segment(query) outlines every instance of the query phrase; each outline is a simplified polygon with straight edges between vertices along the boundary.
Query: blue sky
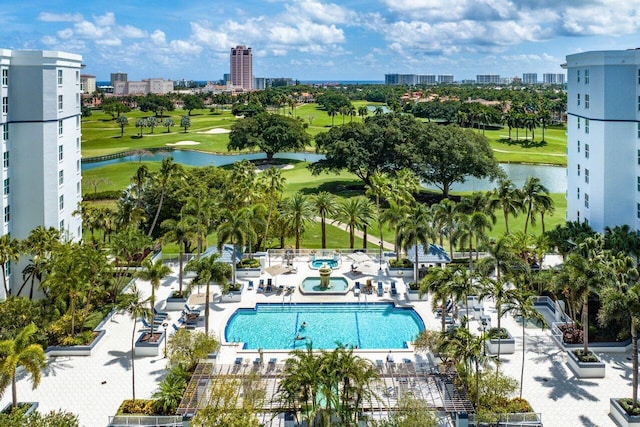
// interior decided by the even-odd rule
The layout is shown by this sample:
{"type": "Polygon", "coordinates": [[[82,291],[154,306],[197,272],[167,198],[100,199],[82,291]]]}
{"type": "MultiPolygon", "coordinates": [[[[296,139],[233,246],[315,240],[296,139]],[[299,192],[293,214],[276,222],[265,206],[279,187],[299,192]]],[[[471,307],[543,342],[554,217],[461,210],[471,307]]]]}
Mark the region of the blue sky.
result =
{"type": "Polygon", "coordinates": [[[475,78],[475,74],[499,74],[507,78],[528,72],[563,72],[559,66],[567,54],[590,50],[634,48],[640,46],[640,0],[415,0],[344,0],[336,3],[317,0],[171,1],[37,0],[24,3],[3,0],[0,15],[0,47],[14,49],[43,49],[62,50],[82,54],[87,73],[96,75],[98,80],[108,80],[110,72],[127,71],[131,80],[153,77],[177,79],[216,80],[229,70],[229,49],[242,43],[254,49],[254,76],[290,77],[302,80],[383,80],[385,73],[453,74],[456,79],[475,78]]]}

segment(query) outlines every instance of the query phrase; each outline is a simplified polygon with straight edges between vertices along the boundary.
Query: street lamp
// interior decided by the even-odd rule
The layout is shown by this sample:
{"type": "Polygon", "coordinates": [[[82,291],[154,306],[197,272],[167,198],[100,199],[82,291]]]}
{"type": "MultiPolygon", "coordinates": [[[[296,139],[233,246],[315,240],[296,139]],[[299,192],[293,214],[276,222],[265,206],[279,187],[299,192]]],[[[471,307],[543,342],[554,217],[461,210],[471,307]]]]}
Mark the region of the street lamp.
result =
{"type": "Polygon", "coordinates": [[[166,322],[162,324],[165,333],[164,340],[164,356],[166,359],[167,355],[167,340],[168,342],[167,331],[169,324],[166,322]]]}
{"type": "MultiPolygon", "coordinates": [[[[483,318],[481,322],[482,326],[483,333],[483,337],[486,341],[486,328],[488,324],[487,325],[487,320],[483,318]]],[[[483,348],[483,356],[486,356],[486,343],[484,343],[483,348]]]]}
{"type": "Polygon", "coordinates": [[[382,241],[379,241],[379,270],[381,273],[382,269],[382,260],[383,252],[382,241]]]}

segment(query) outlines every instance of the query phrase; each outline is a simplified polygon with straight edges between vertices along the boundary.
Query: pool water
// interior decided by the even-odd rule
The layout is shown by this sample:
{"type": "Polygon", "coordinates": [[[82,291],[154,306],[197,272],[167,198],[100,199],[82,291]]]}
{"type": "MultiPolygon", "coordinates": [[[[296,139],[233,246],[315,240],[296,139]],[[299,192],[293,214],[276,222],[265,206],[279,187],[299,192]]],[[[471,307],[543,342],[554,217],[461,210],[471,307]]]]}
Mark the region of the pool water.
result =
{"type": "Polygon", "coordinates": [[[330,282],[331,288],[325,288],[320,286],[320,277],[306,277],[301,284],[303,293],[307,292],[310,293],[317,292],[324,293],[328,293],[337,292],[346,293],[348,289],[348,283],[346,279],[342,277],[331,277],[330,282]]]}
{"type": "Polygon", "coordinates": [[[338,267],[338,262],[337,260],[329,259],[317,259],[319,260],[315,260],[311,261],[311,267],[315,269],[319,269],[320,268],[325,264],[329,267],[333,269],[339,268],[338,267]]]}
{"type": "Polygon", "coordinates": [[[314,349],[335,349],[338,343],[363,349],[400,349],[406,347],[405,342],[414,340],[418,333],[424,329],[424,322],[412,308],[397,308],[389,303],[350,304],[346,303],[328,303],[326,304],[258,304],[253,309],[238,309],[231,317],[225,329],[225,338],[227,342],[245,342],[245,349],[304,349],[308,342],[312,343],[314,349]],[[305,323],[305,327],[300,326],[305,323]]]}

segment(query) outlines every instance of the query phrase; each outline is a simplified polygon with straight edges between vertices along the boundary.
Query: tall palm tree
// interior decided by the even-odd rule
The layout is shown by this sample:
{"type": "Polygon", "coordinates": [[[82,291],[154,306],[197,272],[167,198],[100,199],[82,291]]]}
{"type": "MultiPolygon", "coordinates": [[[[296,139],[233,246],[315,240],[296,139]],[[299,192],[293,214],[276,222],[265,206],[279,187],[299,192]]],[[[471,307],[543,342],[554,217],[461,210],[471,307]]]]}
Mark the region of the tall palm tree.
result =
{"type": "Polygon", "coordinates": [[[542,323],[544,326],[544,319],[540,313],[534,308],[530,293],[523,289],[517,289],[514,292],[512,301],[505,304],[504,313],[509,313],[515,316],[521,317],[522,321],[522,359],[521,368],[520,389],[520,393],[519,397],[522,398],[522,394],[524,382],[525,354],[526,354],[526,325],[527,321],[531,320],[542,323]]]}
{"type": "Polygon", "coordinates": [[[182,210],[184,216],[184,220],[189,223],[197,244],[197,256],[199,257],[203,251],[206,244],[206,238],[212,227],[212,216],[214,212],[214,201],[203,193],[197,196],[192,196],[188,198],[182,210]]]}
{"type": "Polygon", "coordinates": [[[251,228],[246,208],[236,210],[225,210],[222,215],[222,222],[216,229],[218,240],[218,249],[221,253],[224,244],[228,242],[232,244],[233,248],[232,259],[232,283],[235,287],[236,256],[238,249],[238,245],[243,245],[249,240],[249,236],[254,232],[251,228]]]}
{"type": "Polygon", "coordinates": [[[157,209],[148,233],[148,236],[152,236],[161,211],[165,196],[168,183],[172,176],[177,175],[181,170],[181,166],[173,161],[172,157],[163,158],[160,169],[157,175],[161,191],[157,209]]]}
{"type": "Polygon", "coordinates": [[[193,225],[185,217],[178,220],[172,219],[167,219],[161,223],[161,227],[165,232],[162,238],[162,242],[171,242],[177,244],[179,251],[179,272],[178,276],[179,288],[179,294],[182,295],[183,285],[183,268],[185,248],[186,244],[198,239],[193,231],[194,229],[193,225]]]}
{"type": "MultiPolygon", "coordinates": [[[[382,214],[381,222],[387,222],[389,230],[394,232],[394,251],[396,254],[396,258],[399,259],[400,253],[400,248],[398,245],[398,237],[400,229],[400,225],[402,222],[408,215],[410,211],[410,207],[407,205],[397,203],[391,200],[389,202],[389,206],[382,214]]],[[[381,241],[383,241],[381,236],[381,241]]]]}
{"type": "Polygon", "coordinates": [[[435,238],[435,233],[432,227],[431,214],[430,210],[424,204],[418,204],[406,219],[402,221],[399,226],[398,245],[404,249],[406,254],[408,247],[414,246],[415,251],[413,263],[414,265],[414,279],[417,283],[419,277],[418,272],[419,261],[418,245],[421,244],[424,252],[428,251],[429,240],[435,238]]]}
{"type": "Polygon", "coordinates": [[[331,193],[324,191],[322,191],[312,196],[311,201],[317,215],[319,215],[321,224],[321,245],[322,249],[326,248],[326,218],[332,216],[336,213],[338,206],[336,197],[331,193]]]}
{"type": "Polygon", "coordinates": [[[444,333],[446,329],[446,316],[447,318],[446,307],[447,301],[451,294],[451,285],[456,278],[457,273],[457,269],[449,268],[430,268],[425,276],[420,283],[419,294],[421,299],[425,293],[431,292],[433,295],[433,310],[435,311],[438,307],[438,301],[440,301],[441,315],[441,324],[442,332],[444,333]]]}
{"type": "Polygon", "coordinates": [[[635,410],[638,406],[638,327],[640,324],[640,285],[638,282],[638,271],[634,267],[633,269],[625,271],[625,275],[619,279],[615,286],[608,286],[601,292],[600,299],[601,305],[598,315],[598,320],[601,325],[606,326],[615,321],[620,321],[625,322],[627,326],[622,332],[629,333],[632,341],[632,406],[635,410]]]}
{"type": "Polygon", "coordinates": [[[505,224],[505,229],[507,234],[510,234],[508,220],[509,215],[516,216],[522,208],[522,197],[519,190],[515,186],[511,180],[505,179],[501,179],[498,183],[498,187],[492,191],[492,197],[490,203],[491,208],[494,210],[500,208],[503,213],[505,224]]]}
{"type": "Polygon", "coordinates": [[[342,203],[340,204],[336,213],[336,220],[346,225],[349,233],[350,248],[353,249],[355,245],[355,230],[362,227],[364,220],[363,210],[365,203],[369,201],[362,196],[348,198],[342,203]]]}
{"type": "Polygon", "coordinates": [[[130,358],[132,378],[132,398],[135,402],[135,335],[137,327],[137,323],[138,319],[149,319],[151,316],[151,310],[146,306],[150,299],[143,299],[139,289],[134,285],[127,294],[122,294],[120,299],[118,302],[118,307],[127,311],[133,322],[131,338],[131,354],[130,358]]]}
{"type": "Polygon", "coordinates": [[[23,242],[23,252],[32,255],[29,264],[22,270],[23,282],[16,295],[20,295],[27,283],[30,283],[29,299],[33,299],[34,288],[36,279],[40,284],[49,267],[49,259],[52,252],[61,245],[60,238],[60,231],[53,227],[46,228],[38,226],[31,231],[28,236],[23,242]]]}
{"type": "MultiPolygon", "coordinates": [[[[377,219],[377,213],[374,205],[369,199],[365,198],[362,202],[362,209],[361,216],[362,220],[361,225],[361,229],[363,233],[363,249],[367,250],[368,232],[368,228],[372,222],[377,219]]],[[[381,240],[380,242],[381,249],[383,244],[381,240]]]]}
{"type": "Polygon", "coordinates": [[[37,387],[41,379],[41,372],[46,365],[46,356],[41,345],[33,343],[32,337],[37,330],[36,324],[31,323],[21,330],[14,339],[0,341],[0,396],[2,396],[7,387],[11,384],[12,394],[12,407],[17,408],[17,402],[16,371],[18,367],[22,367],[31,378],[33,390],[37,387]]]}
{"type": "Polygon", "coordinates": [[[291,227],[295,234],[295,248],[296,250],[300,249],[300,240],[306,226],[313,218],[313,207],[309,198],[301,192],[297,192],[290,197],[290,198],[283,200],[281,211],[285,224],[291,227]]]}
{"type": "MultiPolygon", "coordinates": [[[[149,281],[151,285],[151,295],[149,299],[151,312],[155,307],[155,292],[159,287],[162,279],[171,274],[171,270],[168,266],[163,264],[161,258],[154,263],[150,259],[146,259],[142,264],[142,269],[136,273],[136,277],[146,281],[149,281]]],[[[150,333],[153,337],[154,330],[154,326],[153,322],[149,322],[151,326],[150,333]]]]}
{"type": "Polygon", "coordinates": [[[265,230],[265,234],[263,244],[263,249],[266,250],[266,247],[269,236],[268,235],[274,209],[277,205],[281,197],[286,179],[281,175],[280,169],[273,166],[262,173],[259,179],[262,186],[269,201],[268,213],[265,230]]]}
{"type": "Polygon", "coordinates": [[[337,107],[333,105],[329,105],[326,109],[327,113],[331,118],[332,122],[331,123],[331,127],[334,127],[334,121],[335,117],[338,113],[338,111],[339,111],[337,107]]]}
{"type": "Polygon", "coordinates": [[[188,271],[196,271],[196,277],[192,280],[192,285],[205,285],[205,334],[209,334],[209,315],[210,293],[210,284],[215,283],[219,284],[223,294],[227,294],[228,284],[228,280],[232,275],[232,268],[226,263],[219,261],[220,254],[213,252],[210,256],[192,260],[187,266],[188,271]]]}
{"type": "Polygon", "coordinates": [[[523,206],[527,212],[524,229],[524,233],[527,233],[529,222],[534,226],[535,217],[533,216],[533,212],[540,211],[540,207],[543,207],[545,211],[549,209],[549,207],[553,205],[553,199],[549,196],[547,188],[542,184],[538,178],[529,176],[525,182],[521,191],[522,200],[521,201],[523,206]]]}
{"type": "Polygon", "coordinates": [[[453,248],[456,224],[456,218],[458,214],[457,203],[449,199],[444,199],[438,204],[433,206],[433,214],[434,222],[438,231],[441,247],[443,244],[443,236],[445,235],[449,238],[450,255],[453,259],[453,248]]]}
{"type": "Polygon", "coordinates": [[[282,378],[278,385],[277,395],[281,401],[283,400],[293,406],[293,412],[297,413],[299,409],[304,411],[304,417],[309,423],[313,423],[320,409],[320,402],[317,398],[321,382],[320,370],[321,362],[320,358],[315,355],[311,344],[308,344],[305,350],[295,350],[289,354],[291,357],[286,360],[282,374],[282,378]]]}
{"type": "Polygon", "coordinates": [[[19,240],[11,238],[10,234],[5,234],[0,237],[0,268],[2,272],[2,276],[3,286],[5,293],[4,297],[6,298],[11,292],[8,285],[6,270],[7,264],[12,262],[16,262],[20,259],[21,251],[21,245],[19,240]]]}

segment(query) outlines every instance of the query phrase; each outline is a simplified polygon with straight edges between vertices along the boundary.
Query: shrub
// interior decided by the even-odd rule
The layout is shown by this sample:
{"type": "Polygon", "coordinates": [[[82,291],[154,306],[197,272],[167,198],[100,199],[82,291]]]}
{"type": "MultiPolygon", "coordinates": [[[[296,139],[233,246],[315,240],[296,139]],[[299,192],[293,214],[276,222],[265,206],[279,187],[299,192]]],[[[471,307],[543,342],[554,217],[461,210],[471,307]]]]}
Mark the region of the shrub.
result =
{"type": "Polygon", "coordinates": [[[154,414],[154,401],[152,400],[139,399],[133,400],[129,399],[123,401],[117,413],[119,415],[124,414],[128,414],[149,415],[154,414]]]}
{"type": "Polygon", "coordinates": [[[102,191],[93,193],[89,193],[83,194],[83,200],[86,201],[96,200],[111,199],[119,199],[122,195],[122,190],[112,190],[110,191],[102,191]]]}
{"type": "Polygon", "coordinates": [[[503,328],[498,329],[497,327],[493,327],[487,332],[489,339],[505,339],[509,338],[507,330],[503,328]]]}
{"type": "Polygon", "coordinates": [[[417,282],[413,281],[408,284],[410,290],[417,291],[420,289],[420,284],[417,282]]]}
{"type": "Polygon", "coordinates": [[[586,354],[585,354],[583,350],[574,350],[573,352],[580,362],[598,362],[598,359],[596,355],[590,351],[586,354]]]}
{"type": "Polygon", "coordinates": [[[625,398],[617,400],[620,405],[629,415],[640,416],[640,407],[633,408],[633,400],[629,398],[625,398]]]}
{"type": "Polygon", "coordinates": [[[400,259],[390,259],[389,262],[390,267],[397,268],[410,268],[413,266],[413,262],[406,258],[402,258],[400,259]]]}
{"type": "Polygon", "coordinates": [[[187,294],[186,291],[183,291],[181,292],[177,290],[175,291],[173,291],[171,295],[171,298],[186,298],[187,294]]]}
{"type": "Polygon", "coordinates": [[[527,400],[516,397],[508,401],[505,407],[505,412],[510,413],[519,413],[532,412],[533,410],[531,406],[527,400]]]}
{"type": "Polygon", "coordinates": [[[260,262],[258,259],[252,258],[254,259],[244,259],[239,262],[236,266],[238,268],[256,268],[260,267],[260,262]]]}

